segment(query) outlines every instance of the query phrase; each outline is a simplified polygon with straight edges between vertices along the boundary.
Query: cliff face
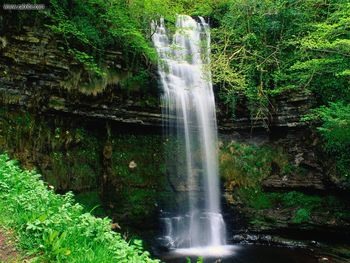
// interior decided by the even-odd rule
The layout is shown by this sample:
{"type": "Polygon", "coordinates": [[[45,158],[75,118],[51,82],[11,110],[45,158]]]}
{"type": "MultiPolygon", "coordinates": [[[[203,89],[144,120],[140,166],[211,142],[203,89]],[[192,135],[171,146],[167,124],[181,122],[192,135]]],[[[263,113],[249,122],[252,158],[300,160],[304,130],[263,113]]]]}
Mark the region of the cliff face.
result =
{"type": "MultiPolygon", "coordinates": [[[[102,67],[107,69],[107,75],[101,78],[94,77],[85,70],[81,64],[73,59],[65,50],[65,44],[48,31],[24,27],[21,33],[1,36],[0,55],[0,99],[3,104],[10,105],[19,105],[40,112],[70,113],[75,115],[145,125],[158,126],[162,125],[161,111],[157,92],[154,87],[148,88],[142,87],[141,92],[135,92],[124,90],[122,83],[134,74],[124,60],[121,52],[111,51],[105,56],[102,67]]],[[[224,132],[265,128],[267,122],[271,130],[278,127],[293,128],[306,126],[299,118],[313,106],[314,102],[311,94],[294,93],[280,95],[272,99],[272,105],[268,117],[251,117],[243,100],[239,102],[236,117],[232,118],[223,105],[218,111],[219,129],[224,132]]]]}
{"type": "Polygon", "coordinates": [[[106,76],[100,77],[93,76],[86,71],[81,64],[74,60],[65,50],[63,41],[56,38],[50,33],[42,29],[25,28],[19,35],[9,35],[1,36],[2,46],[0,46],[0,99],[3,105],[19,105],[40,112],[70,113],[79,116],[84,116],[128,123],[137,123],[145,125],[161,125],[161,119],[158,98],[147,94],[154,92],[147,87],[138,92],[126,91],[121,83],[134,75],[132,69],[128,68],[124,61],[121,53],[109,51],[102,62],[102,66],[107,72],[106,76]]]}
{"type": "MultiPolygon", "coordinates": [[[[108,74],[101,78],[97,78],[87,72],[82,65],[74,60],[65,50],[63,42],[44,29],[23,28],[21,33],[0,36],[0,104],[3,109],[13,108],[31,112],[35,117],[30,122],[28,130],[24,131],[23,124],[12,124],[8,121],[6,126],[2,126],[0,138],[1,149],[17,152],[17,158],[28,161],[41,169],[51,183],[56,183],[57,188],[62,191],[69,189],[79,191],[92,188],[97,184],[102,185],[101,190],[105,204],[111,206],[116,202],[126,197],[125,193],[137,190],[140,207],[135,213],[142,211],[144,197],[148,198],[148,206],[146,210],[156,212],[154,191],[160,191],[166,183],[159,181],[160,176],[145,178],[141,169],[139,179],[135,177],[130,181],[126,175],[133,172],[128,167],[129,163],[138,157],[145,167],[150,167],[145,158],[141,157],[142,151],[132,154],[125,160],[112,154],[119,151],[117,139],[112,139],[119,133],[118,129],[110,131],[109,126],[120,126],[132,124],[133,130],[127,133],[139,132],[147,127],[156,127],[158,133],[162,124],[161,110],[155,77],[152,87],[137,87],[133,89],[126,89],[123,83],[135,73],[128,66],[120,52],[108,52],[102,64],[108,74]],[[82,117],[89,120],[86,129],[95,125],[91,130],[99,130],[101,134],[85,140],[98,142],[91,145],[81,142],[77,128],[83,121],[82,117]],[[23,136],[34,136],[35,134],[42,139],[40,144],[30,145],[21,140],[10,145],[7,141],[23,136]],[[66,161],[72,165],[62,172],[68,175],[63,178],[55,178],[66,161]],[[83,157],[91,151],[97,151],[95,160],[83,157]],[[86,171],[80,169],[79,159],[88,166],[86,171]],[[83,176],[87,172],[93,175],[93,179],[86,181],[83,176]],[[44,129],[40,122],[53,122],[44,129]],[[63,152],[62,157],[57,157],[57,152],[63,152]],[[60,142],[55,141],[56,135],[60,142]],[[42,137],[46,129],[46,135],[42,137]]],[[[318,151],[318,136],[299,119],[315,104],[312,94],[294,92],[277,96],[271,99],[268,117],[250,117],[244,98],[238,101],[236,117],[232,118],[226,108],[218,101],[218,121],[221,141],[249,142],[255,144],[266,144],[276,148],[282,148],[291,164],[299,169],[287,175],[274,171],[263,179],[262,187],[268,191],[288,191],[295,190],[324,192],[332,186],[321,163],[322,157],[318,151]],[[265,131],[268,123],[269,132],[265,131]]],[[[119,211],[118,215],[124,214],[134,202],[128,199],[119,211]]],[[[124,148],[126,152],[133,144],[142,144],[150,139],[137,139],[124,148]]],[[[5,115],[0,120],[11,119],[13,115],[5,115]]],[[[148,148],[157,147],[163,142],[159,139],[158,143],[148,148]]]]}
{"type": "MultiPolygon", "coordinates": [[[[156,91],[148,90],[133,93],[124,89],[122,82],[133,74],[126,64],[120,52],[108,52],[102,66],[107,69],[108,75],[102,78],[97,78],[92,76],[64,50],[64,43],[49,32],[42,29],[24,28],[22,32],[18,34],[1,36],[2,44],[0,51],[0,100],[3,105],[10,105],[21,106],[37,113],[52,113],[56,114],[67,113],[80,117],[86,117],[125,123],[157,127],[162,125],[161,109],[156,91]]],[[[222,106],[218,106],[218,117],[220,133],[229,134],[235,132],[256,134],[254,132],[264,129],[268,123],[272,141],[278,140],[280,144],[285,146],[297,165],[304,165],[310,168],[312,175],[301,182],[290,181],[291,185],[312,185],[316,188],[323,188],[321,181],[322,175],[315,151],[316,137],[313,139],[304,133],[297,130],[307,128],[300,118],[315,104],[311,94],[293,93],[279,95],[271,100],[272,103],[268,117],[251,117],[243,99],[238,101],[236,117],[232,118],[230,113],[222,106]]],[[[281,186],[280,182],[272,178],[266,185],[281,186]]]]}

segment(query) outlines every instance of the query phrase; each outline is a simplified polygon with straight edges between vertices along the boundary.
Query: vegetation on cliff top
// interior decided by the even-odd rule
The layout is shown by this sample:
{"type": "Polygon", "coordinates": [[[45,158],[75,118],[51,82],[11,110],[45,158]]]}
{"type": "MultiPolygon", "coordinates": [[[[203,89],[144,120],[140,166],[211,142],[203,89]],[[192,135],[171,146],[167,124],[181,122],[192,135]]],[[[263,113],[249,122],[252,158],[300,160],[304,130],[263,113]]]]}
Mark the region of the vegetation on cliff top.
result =
{"type": "Polygon", "coordinates": [[[32,257],[38,261],[73,262],[109,262],[113,260],[117,262],[159,262],[149,258],[149,253],[142,250],[142,241],[134,240],[128,243],[118,233],[111,231],[111,221],[106,218],[96,218],[87,213],[83,213],[81,205],[73,203],[73,196],[70,192],[62,196],[55,194],[49,186],[39,179],[41,175],[20,169],[15,161],[11,160],[5,155],[0,155],[0,197],[2,201],[0,205],[0,222],[12,228],[19,237],[19,246],[32,257]]]}

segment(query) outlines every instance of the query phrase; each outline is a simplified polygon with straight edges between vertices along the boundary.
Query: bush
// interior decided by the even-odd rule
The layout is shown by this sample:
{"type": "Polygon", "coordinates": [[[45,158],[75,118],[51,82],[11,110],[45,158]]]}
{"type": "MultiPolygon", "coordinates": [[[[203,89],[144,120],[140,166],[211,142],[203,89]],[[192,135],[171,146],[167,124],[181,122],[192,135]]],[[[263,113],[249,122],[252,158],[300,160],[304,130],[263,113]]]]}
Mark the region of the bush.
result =
{"type": "Polygon", "coordinates": [[[298,224],[309,221],[310,219],[310,212],[311,214],[310,210],[303,208],[301,208],[296,211],[292,221],[295,223],[300,223],[298,224]]]}
{"type": "Polygon", "coordinates": [[[346,180],[350,180],[350,158],[349,154],[350,150],[350,106],[341,102],[337,102],[335,103],[331,103],[329,107],[323,107],[317,110],[318,113],[323,121],[322,126],[318,128],[325,141],[324,149],[331,155],[335,157],[337,173],[346,180]]]}
{"type": "Polygon", "coordinates": [[[330,158],[335,161],[335,166],[336,174],[345,181],[350,182],[350,158],[349,154],[350,148],[350,106],[346,102],[340,101],[329,103],[329,106],[323,106],[313,110],[311,114],[306,115],[303,119],[304,121],[317,120],[322,122],[321,126],[317,128],[324,140],[323,148],[330,158]]]}

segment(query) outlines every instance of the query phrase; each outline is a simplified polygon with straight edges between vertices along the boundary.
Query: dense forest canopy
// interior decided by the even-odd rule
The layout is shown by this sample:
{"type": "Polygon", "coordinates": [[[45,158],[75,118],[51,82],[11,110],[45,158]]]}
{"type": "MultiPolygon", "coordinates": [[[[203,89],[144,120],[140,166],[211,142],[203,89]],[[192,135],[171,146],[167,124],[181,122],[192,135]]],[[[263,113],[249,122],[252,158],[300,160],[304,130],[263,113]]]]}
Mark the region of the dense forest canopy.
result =
{"type": "MultiPolygon", "coordinates": [[[[234,117],[237,98],[242,95],[247,99],[250,116],[263,118],[268,129],[271,100],[274,96],[296,92],[306,94],[313,93],[317,99],[318,107],[303,119],[320,126],[319,130],[325,141],[325,151],[336,158],[338,174],[349,177],[350,158],[348,154],[350,147],[349,135],[350,131],[350,3],[346,0],[205,0],[198,1],[188,0],[86,0],[45,0],[32,3],[45,3],[47,8],[41,11],[15,12],[8,12],[1,22],[1,27],[4,31],[15,19],[18,27],[28,22],[29,17],[38,25],[44,23],[49,29],[63,37],[66,43],[66,50],[92,74],[99,76],[105,75],[101,62],[106,49],[122,50],[128,66],[136,72],[134,78],[140,83],[146,85],[150,74],[154,74],[154,66],[157,62],[157,56],[151,42],[152,33],[150,22],[163,16],[169,29],[173,31],[176,14],[182,13],[194,16],[202,16],[209,20],[212,28],[212,62],[213,80],[221,100],[229,106],[234,117]]],[[[22,1],[6,1],[10,3],[19,3],[22,1]]]]}

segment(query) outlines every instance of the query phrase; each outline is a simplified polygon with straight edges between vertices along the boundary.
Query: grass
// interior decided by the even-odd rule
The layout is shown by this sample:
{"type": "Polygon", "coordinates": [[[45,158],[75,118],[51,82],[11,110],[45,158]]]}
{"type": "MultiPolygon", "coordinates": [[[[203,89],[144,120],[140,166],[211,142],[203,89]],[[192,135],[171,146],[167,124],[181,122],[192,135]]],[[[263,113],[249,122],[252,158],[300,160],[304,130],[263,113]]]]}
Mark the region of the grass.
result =
{"type": "Polygon", "coordinates": [[[119,233],[111,231],[111,220],[107,218],[97,218],[88,213],[84,213],[82,206],[74,202],[72,193],[61,195],[55,194],[53,190],[40,179],[40,175],[35,172],[20,169],[16,161],[10,160],[7,155],[1,154],[0,159],[0,224],[13,229],[19,241],[18,247],[30,255],[34,262],[134,262],[160,262],[156,260],[152,260],[148,252],[142,250],[142,241],[138,240],[129,243],[123,239],[119,233]]]}

